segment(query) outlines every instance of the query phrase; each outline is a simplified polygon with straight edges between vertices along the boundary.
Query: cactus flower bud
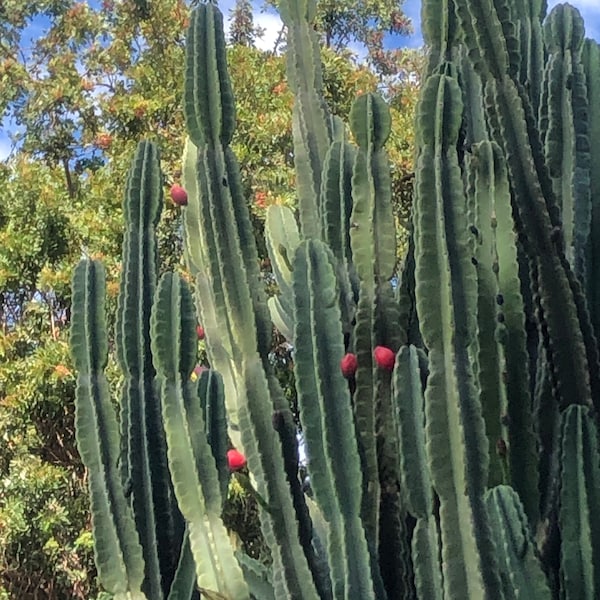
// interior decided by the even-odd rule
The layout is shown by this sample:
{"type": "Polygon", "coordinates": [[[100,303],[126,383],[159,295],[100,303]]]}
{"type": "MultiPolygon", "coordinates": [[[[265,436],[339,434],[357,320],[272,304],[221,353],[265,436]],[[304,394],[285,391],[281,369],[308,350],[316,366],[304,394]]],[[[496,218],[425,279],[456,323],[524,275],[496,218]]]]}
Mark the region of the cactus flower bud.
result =
{"type": "Polygon", "coordinates": [[[203,327],[199,325],[196,327],[196,331],[198,338],[198,339],[203,340],[205,339],[205,331],[203,327]]]}
{"type": "Polygon", "coordinates": [[[373,354],[376,362],[379,367],[387,370],[392,371],[394,367],[395,361],[395,353],[390,349],[386,347],[382,346],[378,346],[374,348],[373,354]]]}
{"type": "Polygon", "coordinates": [[[172,200],[175,205],[180,206],[186,206],[188,203],[188,198],[187,193],[184,188],[177,184],[173,184],[170,190],[170,195],[172,200]]]}
{"type": "Polygon", "coordinates": [[[340,363],[341,370],[344,377],[348,379],[354,375],[357,369],[358,364],[356,355],[352,353],[347,353],[342,359],[340,363]]]}
{"type": "Polygon", "coordinates": [[[228,466],[231,471],[237,471],[243,468],[246,464],[246,459],[244,455],[238,451],[234,449],[230,449],[227,453],[228,466]]]}

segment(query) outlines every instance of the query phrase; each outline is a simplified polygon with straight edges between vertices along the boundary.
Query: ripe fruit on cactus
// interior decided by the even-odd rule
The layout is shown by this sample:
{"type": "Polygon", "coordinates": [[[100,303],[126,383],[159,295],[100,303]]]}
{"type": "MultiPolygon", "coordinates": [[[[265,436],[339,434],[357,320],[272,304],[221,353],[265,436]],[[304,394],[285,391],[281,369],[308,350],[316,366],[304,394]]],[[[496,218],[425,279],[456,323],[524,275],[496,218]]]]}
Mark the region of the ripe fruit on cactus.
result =
{"type": "Polygon", "coordinates": [[[382,346],[376,346],[373,352],[376,363],[381,368],[391,371],[393,370],[395,362],[395,353],[390,349],[386,347],[382,346]]]}
{"type": "Polygon", "coordinates": [[[352,353],[347,353],[342,359],[340,363],[341,370],[344,377],[348,379],[354,375],[357,369],[358,364],[356,355],[352,353]]]}
{"type": "Polygon", "coordinates": [[[187,193],[184,188],[177,184],[173,184],[170,190],[170,195],[172,200],[175,205],[180,206],[186,206],[188,202],[188,198],[187,193]]]}
{"type": "Polygon", "coordinates": [[[203,340],[205,339],[205,332],[203,327],[199,325],[196,327],[196,331],[198,338],[198,339],[203,340]]]}
{"type": "Polygon", "coordinates": [[[228,464],[230,471],[237,471],[243,468],[246,464],[246,459],[244,455],[240,452],[234,449],[230,449],[227,453],[228,464]]]}

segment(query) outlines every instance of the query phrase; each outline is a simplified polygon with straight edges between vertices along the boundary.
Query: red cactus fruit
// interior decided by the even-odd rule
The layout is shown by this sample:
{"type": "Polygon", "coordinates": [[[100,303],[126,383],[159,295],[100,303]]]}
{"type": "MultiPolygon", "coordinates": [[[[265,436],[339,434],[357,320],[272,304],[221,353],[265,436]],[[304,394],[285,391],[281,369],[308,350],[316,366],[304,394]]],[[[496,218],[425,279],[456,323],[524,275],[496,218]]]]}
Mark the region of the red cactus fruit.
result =
{"type": "Polygon", "coordinates": [[[394,367],[395,361],[395,353],[390,349],[386,347],[382,346],[378,346],[374,348],[373,354],[376,362],[379,367],[387,370],[392,371],[394,367]]]}
{"type": "Polygon", "coordinates": [[[170,190],[170,195],[173,202],[176,206],[186,206],[188,203],[188,198],[187,193],[184,188],[177,184],[173,184],[170,190]]]}
{"type": "Polygon", "coordinates": [[[352,377],[355,373],[357,369],[358,363],[356,355],[352,353],[348,353],[341,359],[340,366],[343,376],[348,379],[352,377]]]}
{"type": "Polygon", "coordinates": [[[205,331],[203,327],[199,325],[196,327],[196,331],[198,338],[198,339],[203,340],[205,339],[205,331]]]}
{"type": "Polygon", "coordinates": [[[235,449],[231,449],[227,451],[227,457],[229,469],[232,471],[238,471],[243,468],[246,464],[246,459],[244,455],[240,452],[235,449]]]}

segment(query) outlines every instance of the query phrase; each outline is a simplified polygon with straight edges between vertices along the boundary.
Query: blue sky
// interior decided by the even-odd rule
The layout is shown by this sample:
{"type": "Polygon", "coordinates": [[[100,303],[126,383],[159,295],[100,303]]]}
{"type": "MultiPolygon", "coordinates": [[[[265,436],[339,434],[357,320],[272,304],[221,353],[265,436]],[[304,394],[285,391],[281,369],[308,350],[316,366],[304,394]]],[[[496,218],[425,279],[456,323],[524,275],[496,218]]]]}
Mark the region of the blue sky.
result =
{"type": "MultiPolygon", "coordinates": [[[[252,0],[256,8],[255,15],[256,23],[265,30],[263,38],[258,42],[258,46],[268,49],[272,49],[281,27],[281,22],[278,15],[273,11],[265,12],[260,9],[263,5],[262,0],[252,0]]],[[[413,24],[414,33],[409,36],[397,36],[391,40],[391,47],[419,47],[423,43],[420,26],[420,14],[421,0],[405,0],[403,7],[405,12],[413,24]]],[[[586,34],[600,42],[600,0],[571,0],[570,4],[576,7],[581,13],[586,24],[586,34]]],[[[4,159],[10,151],[10,143],[6,131],[0,130],[0,160],[4,159]]],[[[30,39],[41,33],[47,25],[47,21],[39,19],[30,25],[28,33],[30,39]]],[[[234,4],[234,0],[221,0],[218,4],[226,17],[234,4]]],[[[548,0],[549,11],[554,5],[559,4],[558,0],[548,0]]],[[[360,57],[361,48],[352,48],[360,57]]],[[[97,4],[97,0],[87,0],[92,5],[97,4]]]]}
{"type": "MultiPolygon", "coordinates": [[[[414,34],[407,36],[396,36],[393,46],[402,47],[419,47],[423,44],[420,25],[420,18],[421,0],[405,0],[403,6],[405,14],[410,18],[413,24],[414,34]]],[[[595,39],[600,42],[600,0],[570,0],[570,4],[580,11],[586,24],[586,35],[595,39]]],[[[258,10],[255,17],[258,24],[265,29],[265,34],[260,45],[267,49],[272,49],[282,22],[275,12],[263,13],[258,10]]],[[[234,0],[219,1],[222,12],[226,15],[234,4],[234,0]]],[[[555,4],[560,4],[559,0],[548,0],[548,13],[555,4]]],[[[259,7],[262,3],[254,1],[254,6],[259,7]]]]}

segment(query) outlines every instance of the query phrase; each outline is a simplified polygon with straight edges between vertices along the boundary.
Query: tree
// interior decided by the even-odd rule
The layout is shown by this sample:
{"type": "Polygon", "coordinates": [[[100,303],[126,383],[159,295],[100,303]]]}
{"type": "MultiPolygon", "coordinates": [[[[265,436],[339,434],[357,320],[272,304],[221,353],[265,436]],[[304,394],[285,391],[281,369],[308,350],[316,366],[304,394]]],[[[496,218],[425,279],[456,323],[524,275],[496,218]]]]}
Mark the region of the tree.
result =
{"type": "Polygon", "coordinates": [[[229,40],[232,45],[254,46],[256,38],[262,36],[265,31],[258,27],[254,23],[252,6],[249,0],[236,0],[235,6],[230,12],[231,22],[230,20],[229,40]]]}

